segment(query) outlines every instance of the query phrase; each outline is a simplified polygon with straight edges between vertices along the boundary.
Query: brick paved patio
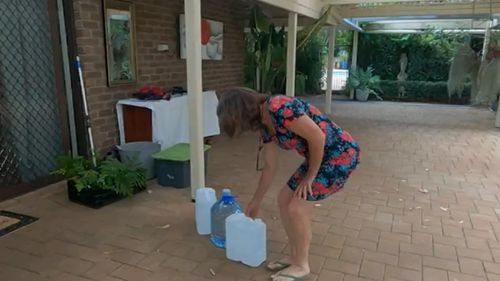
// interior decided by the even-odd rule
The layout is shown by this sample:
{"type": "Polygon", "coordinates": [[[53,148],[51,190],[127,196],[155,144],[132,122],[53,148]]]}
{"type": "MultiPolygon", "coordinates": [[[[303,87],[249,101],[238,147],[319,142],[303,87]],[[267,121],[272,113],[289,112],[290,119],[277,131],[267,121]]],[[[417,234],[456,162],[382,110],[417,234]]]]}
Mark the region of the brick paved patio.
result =
{"type": "MultiPolygon", "coordinates": [[[[362,167],[355,173],[344,191],[315,208],[314,227],[314,243],[311,257],[314,280],[325,281],[403,280],[410,281],[500,281],[500,131],[492,129],[493,115],[487,111],[465,107],[409,104],[337,102],[334,106],[336,121],[351,132],[360,141],[363,151],[362,167]]],[[[0,203],[0,208],[40,217],[38,222],[10,235],[0,238],[0,280],[4,281],[130,281],[267,280],[269,274],[263,269],[252,269],[225,260],[223,252],[213,248],[206,239],[195,234],[193,219],[193,206],[189,201],[189,191],[164,188],[151,184],[150,191],[99,210],[93,210],[67,202],[62,185],[55,185],[16,200],[0,203]],[[210,268],[217,274],[213,277],[210,268]]],[[[258,175],[255,170],[256,136],[247,136],[238,142],[217,139],[210,156],[207,184],[218,189],[227,186],[233,188],[243,202],[247,201],[257,183],[258,175]]],[[[287,152],[280,158],[281,168],[274,188],[265,201],[262,214],[268,225],[269,255],[272,259],[288,251],[284,233],[279,223],[277,206],[274,200],[277,191],[301,160],[293,154],[287,152]]]]}

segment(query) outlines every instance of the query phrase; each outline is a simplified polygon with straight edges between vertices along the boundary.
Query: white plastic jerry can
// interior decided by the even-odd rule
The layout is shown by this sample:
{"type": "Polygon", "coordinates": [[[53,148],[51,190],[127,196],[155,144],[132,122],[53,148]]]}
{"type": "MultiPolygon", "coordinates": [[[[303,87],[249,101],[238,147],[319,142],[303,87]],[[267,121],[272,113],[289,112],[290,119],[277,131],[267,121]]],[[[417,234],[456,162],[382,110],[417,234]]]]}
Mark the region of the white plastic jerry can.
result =
{"type": "Polygon", "coordinates": [[[214,189],[210,188],[201,188],[196,191],[195,215],[196,225],[198,234],[203,235],[207,235],[211,234],[211,209],[213,205],[217,202],[216,193],[214,189]]]}
{"type": "Polygon", "coordinates": [[[228,259],[239,262],[252,267],[258,267],[266,260],[267,256],[266,233],[266,225],[262,220],[258,219],[254,220],[245,216],[244,214],[236,214],[229,216],[226,220],[226,255],[228,259]]]}

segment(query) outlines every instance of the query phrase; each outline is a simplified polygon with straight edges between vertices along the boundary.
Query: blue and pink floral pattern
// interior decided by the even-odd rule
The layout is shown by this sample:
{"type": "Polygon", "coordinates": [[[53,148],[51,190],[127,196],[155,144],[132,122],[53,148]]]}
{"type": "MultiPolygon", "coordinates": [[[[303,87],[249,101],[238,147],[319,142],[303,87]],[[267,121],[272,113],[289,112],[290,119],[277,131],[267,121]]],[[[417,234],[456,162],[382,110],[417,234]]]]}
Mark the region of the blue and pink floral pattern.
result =
{"type": "Polygon", "coordinates": [[[300,99],[283,96],[272,96],[266,101],[265,106],[269,111],[274,126],[275,134],[271,135],[267,129],[262,130],[262,138],[264,143],[275,142],[282,148],[288,150],[294,149],[301,155],[307,159],[297,170],[288,181],[288,185],[292,190],[296,190],[301,181],[307,174],[308,166],[309,150],[307,140],[296,134],[289,129],[292,122],[300,117],[305,115],[312,119],[321,129],[326,136],[323,160],[317,175],[313,183],[313,194],[308,196],[307,201],[317,201],[322,200],[342,189],[353,170],[358,166],[360,150],[358,145],[353,139],[350,134],[342,129],[333,122],[325,115],[320,112],[316,107],[300,99]]]}

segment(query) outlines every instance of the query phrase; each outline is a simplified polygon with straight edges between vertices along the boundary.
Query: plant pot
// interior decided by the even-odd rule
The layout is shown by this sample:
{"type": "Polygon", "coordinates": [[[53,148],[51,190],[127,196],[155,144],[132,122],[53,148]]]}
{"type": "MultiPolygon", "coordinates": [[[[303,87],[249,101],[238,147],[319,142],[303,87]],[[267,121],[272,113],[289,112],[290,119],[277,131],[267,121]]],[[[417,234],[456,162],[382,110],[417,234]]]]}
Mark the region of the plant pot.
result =
{"type": "Polygon", "coordinates": [[[368,89],[356,89],[356,99],[359,101],[363,101],[363,102],[367,101],[369,96],[370,92],[368,89]]]}
{"type": "MultiPolygon", "coordinates": [[[[68,197],[70,201],[90,207],[96,209],[100,208],[120,200],[124,198],[124,197],[111,190],[97,189],[83,189],[82,191],[78,192],[76,188],[76,183],[72,180],[67,180],[67,187],[68,197]]],[[[134,190],[134,194],[144,190],[146,187],[136,187],[134,190]]]]}

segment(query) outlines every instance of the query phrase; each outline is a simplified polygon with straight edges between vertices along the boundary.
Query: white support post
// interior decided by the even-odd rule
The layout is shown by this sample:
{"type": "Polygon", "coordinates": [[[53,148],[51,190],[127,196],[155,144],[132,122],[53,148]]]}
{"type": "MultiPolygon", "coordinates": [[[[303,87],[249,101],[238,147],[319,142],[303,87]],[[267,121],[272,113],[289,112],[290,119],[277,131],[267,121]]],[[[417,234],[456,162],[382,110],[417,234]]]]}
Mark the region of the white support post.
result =
{"type": "MultiPolygon", "coordinates": [[[[352,48],[352,52],[351,67],[350,66],[351,71],[352,71],[356,70],[357,66],[358,46],[359,37],[359,33],[358,31],[354,31],[352,44],[353,44],[352,48]]],[[[354,89],[351,89],[350,92],[350,98],[351,100],[354,99],[354,89]]]]}
{"type": "Polygon", "coordinates": [[[500,128],[500,101],[499,99],[497,106],[496,118],[495,125],[496,128],[500,128]]]}
{"type": "Polygon", "coordinates": [[[189,113],[189,128],[190,148],[191,160],[190,158],[191,174],[191,191],[192,199],[194,199],[196,190],[205,186],[204,161],[204,150],[202,110],[203,97],[202,94],[202,67],[201,44],[201,4],[199,0],[185,0],[185,5],[186,45],[187,87],[188,93],[189,113]]]}
{"type": "Polygon", "coordinates": [[[290,12],[288,16],[288,21],[287,44],[287,63],[286,68],[287,66],[286,77],[286,96],[295,96],[295,78],[296,58],[297,36],[298,15],[294,12],[290,12]]]}
{"type": "Polygon", "coordinates": [[[325,98],[325,107],[324,112],[327,114],[331,114],[332,97],[333,83],[333,78],[334,58],[334,54],[336,34],[336,26],[333,26],[328,29],[328,49],[327,72],[327,86],[325,98]]]}

